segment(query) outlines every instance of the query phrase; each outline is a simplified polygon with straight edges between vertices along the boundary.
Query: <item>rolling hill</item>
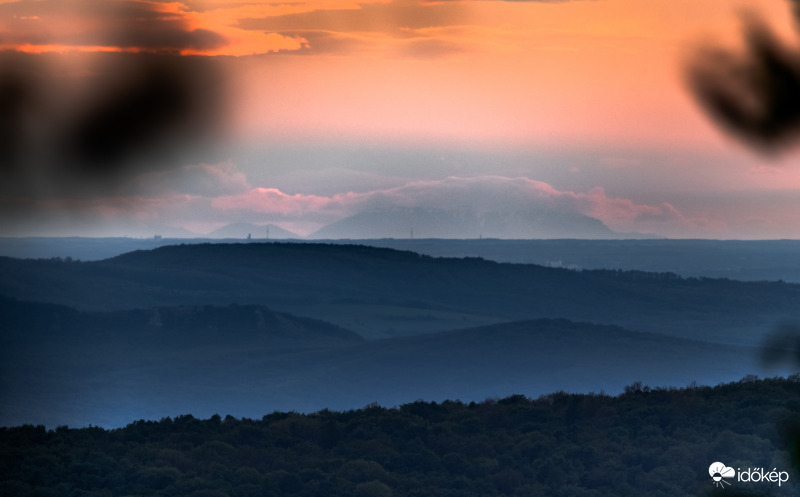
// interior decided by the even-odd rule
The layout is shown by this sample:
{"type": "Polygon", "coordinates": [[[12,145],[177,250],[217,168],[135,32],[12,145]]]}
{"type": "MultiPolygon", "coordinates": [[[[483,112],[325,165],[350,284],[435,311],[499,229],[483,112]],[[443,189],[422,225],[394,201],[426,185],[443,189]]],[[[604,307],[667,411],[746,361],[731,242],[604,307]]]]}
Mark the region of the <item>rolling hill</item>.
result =
{"type": "MultiPolygon", "coordinates": [[[[409,251],[436,257],[480,257],[491,261],[541,265],[579,270],[604,269],[635,270],[649,272],[671,272],[684,277],[702,277],[723,278],[746,281],[785,281],[800,284],[800,240],[746,240],[636,239],[548,239],[513,240],[484,238],[478,239],[443,239],[417,238],[393,238],[346,240],[327,239],[314,241],[321,243],[358,244],[409,251]]],[[[101,260],[136,250],[146,250],[165,245],[218,242],[209,238],[189,238],[171,239],[56,237],[38,237],[18,238],[0,237],[0,256],[20,258],[51,258],[58,257],[85,260],[101,260]]],[[[245,244],[247,233],[252,233],[257,240],[262,229],[247,225],[235,234],[245,244]]]]}
{"type": "Polygon", "coordinates": [[[4,323],[0,343],[0,425],[28,422],[115,424],[136,412],[144,416],[158,416],[157,408],[173,409],[183,404],[196,409],[219,404],[228,397],[233,407],[258,393],[247,386],[254,378],[263,381],[291,370],[281,367],[262,367],[266,364],[291,364],[295,357],[307,357],[317,352],[363,343],[364,339],[353,333],[327,323],[275,312],[261,306],[191,306],[88,313],[58,305],[24,302],[0,297],[0,322],[4,323]]]}
{"type": "Polygon", "coordinates": [[[617,325],[631,329],[724,343],[751,345],[760,343],[764,333],[780,319],[800,317],[800,286],[781,282],[747,282],[701,278],[681,278],[674,274],[599,270],[577,271],[526,264],[497,263],[476,258],[435,258],[410,252],[354,245],[283,243],[169,245],[148,251],[137,251],[101,261],[26,260],[0,258],[0,295],[33,301],[57,303],[83,310],[114,310],[183,305],[265,305],[275,310],[331,322],[372,339],[440,331],[527,319],[554,318],[617,325]]]}
{"type": "Polygon", "coordinates": [[[0,426],[27,423],[121,426],[135,419],[152,419],[185,413],[207,417],[222,410],[236,416],[258,417],[274,410],[311,412],[326,408],[338,410],[358,408],[375,401],[389,407],[421,399],[477,401],[519,393],[534,397],[556,391],[617,393],[636,380],[654,386],[685,386],[695,382],[709,384],[737,380],[748,374],[760,371],[757,349],[698,341],[563,320],[533,320],[368,342],[343,329],[316,321],[297,318],[258,306],[179,307],[107,312],[83,312],[57,305],[0,299],[0,318],[6,325],[2,340],[0,426]]]}

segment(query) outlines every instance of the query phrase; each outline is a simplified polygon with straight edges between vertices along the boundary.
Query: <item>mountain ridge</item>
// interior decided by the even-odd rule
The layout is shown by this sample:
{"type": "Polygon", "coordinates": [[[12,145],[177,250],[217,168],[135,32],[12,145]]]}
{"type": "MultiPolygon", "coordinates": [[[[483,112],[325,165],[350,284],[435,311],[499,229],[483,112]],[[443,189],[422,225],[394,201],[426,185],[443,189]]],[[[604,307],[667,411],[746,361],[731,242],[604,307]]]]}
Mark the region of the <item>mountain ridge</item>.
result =
{"type": "Polygon", "coordinates": [[[608,270],[574,271],[528,264],[499,263],[476,258],[436,258],[405,251],[354,245],[267,242],[259,243],[176,245],[129,253],[98,262],[0,259],[0,293],[22,299],[59,303],[86,310],[206,304],[242,304],[265,305],[277,311],[320,319],[374,338],[459,328],[467,326],[537,318],[562,318],[604,324],[616,324],[631,329],[731,343],[754,343],[779,319],[800,317],[800,285],[777,282],[746,282],[705,278],[682,278],[672,273],[608,270]]]}
{"type": "Polygon", "coordinates": [[[259,225],[251,223],[231,223],[216,229],[202,236],[214,239],[239,238],[245,239],[249,237],[262,240],[267,239],[294,239],[301,238],[299,235],[273,224],[259,225]]]}
{"type": "Polygon", "coordinates": [[[432,237],[449,239],[489,237],[494,238],[608,238],[616,236],[614,232],[597,219],[575,213],[544,210],[510,211],[497,211],[489,210],[481,212],[471,209],[454,210],[450,209],[392,207],[366,210],[327,225],[307,237],[313,239],[338,238],[361,239],[381,238],[432,237]]]}
{"type": "Polygon", "coordinates": [[[272,324],[284,332],[264,333],[253,310],[265,310],[256,306],[158,308],[108,312],[82,312],[55,305],[0,299],[0,317],[9,325],[2,337],[0,426],[21,423],[121,426],[135,418],[156,418],[186,412],[208,416],[223,406],[236,416],[253,416],[276,410],[311,412],[327,408],[338,410],[357,408],[375,401],[388,407],[419,400],[457,399],[470,401],[522,392],[534,396],[560,390],[579,392],[618,392],[634,380],[653,385],[684,386],[695,382],[712,385],[761,371],[756,348],[720,344],[560,319],[526,320],[422,335],[367,341],[335,326],[279,313],[272,324]],[[292,333],[312,326],[312,333],[292,333]]]}

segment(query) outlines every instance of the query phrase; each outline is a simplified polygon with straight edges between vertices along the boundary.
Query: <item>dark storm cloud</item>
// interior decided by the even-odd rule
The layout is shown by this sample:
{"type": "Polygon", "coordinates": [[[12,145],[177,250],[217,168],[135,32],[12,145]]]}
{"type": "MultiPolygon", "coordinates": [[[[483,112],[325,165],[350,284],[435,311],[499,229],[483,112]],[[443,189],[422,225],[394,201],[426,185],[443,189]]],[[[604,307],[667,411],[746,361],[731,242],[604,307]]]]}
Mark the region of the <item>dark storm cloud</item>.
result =
{"type": "MultiPolygon", "coordinates": [[[[746,49],[744,53],[738,54],[712,47],[704,47],[689,66],[688,79],[691,90],[701,105],[720,125],[755,148],[765,152],[774,152],[796,143],[800,135],[800,52],[783,44],[766,25],[757,20],[745,20],[744,37],[746,49]]],[[[800,3],[794,1],[795,17],[800,13],[800,3]]]]}

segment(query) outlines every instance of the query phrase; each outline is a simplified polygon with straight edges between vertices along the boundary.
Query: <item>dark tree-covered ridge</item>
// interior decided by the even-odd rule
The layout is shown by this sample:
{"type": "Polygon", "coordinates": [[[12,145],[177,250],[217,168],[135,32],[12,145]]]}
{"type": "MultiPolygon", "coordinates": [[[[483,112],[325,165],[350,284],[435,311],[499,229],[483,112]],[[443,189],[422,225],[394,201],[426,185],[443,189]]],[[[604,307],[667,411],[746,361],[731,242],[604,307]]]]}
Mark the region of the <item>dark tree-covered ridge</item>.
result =
{"type": "Polygon", "coordinates": [[[266,305],[275,310],[320,319],[375,338],[534,318],[559,318],[622,326],[632,329],[729,343],[758,344],[761,332],[781,318],[800,318],[800,286],[778,282],[741,282],[723,279],[681,278],[674,274],[607,270],[577,271],[526,264],[497,263],[477,258],[435,258],[408,252],[363,246],[292,243],[170,245],[153,250],[133,252],[102,261],[23,260],[0,257],[0,294],[24,300],[58,303],[85,310],[147,308],[160,306],[249,304],[266,305]],[[424,316],[410,325],[408,317],[424,316]]]}
{"type": "MultiPolygon", "coordinates": [[[[686,386],[694,382],[710,386],[762,371],[757,349],[633,331],[619,327],[554,319],[528,320],[405,337],[369,341],[328,323],[271,311],[268,307],[248,305],[159,307],[148,309],[89,313],[58,305],[16,301],[0,297],[0,380],[0,427],[21,424],[120,427],[135,419],[151,419],[188,412],[208,418],[223,406],[227,413],[240,417],[260,416],[264,412],[291,410],[307,413],[323,409],[348,410],[373,402],[389,407],[423,399],[431,401],[458,399],[468,402],[523,392],[534,397],[552,391],[619,393],[634,378],[652,385],[686,386]]],[[[789,374],[793,370],[777,365],[768,374],[789,374]]]]}
{"type": "Polygon", "coordinates": [[[390,409],[374,406],[346,412],[323,411],[308,415],[276,412],[257,420],[215,416],[205,420],[186,415],[154,421],[138,421],[118,430],[57,428],[53,430],[31,425],[0,429],[0,495],[105,496],[109,495],[196,496],[449,496],[540,495],[567,496],[796,495],[800,478],[797,464],[800,453],[800,376],[783,379],[747,379],[715,387],[651,388],[634,382],[619,396],[555,393],[532,400],[520,395],[477,403],[446,402],[438,403],[417,402],[390,409]],[[778,468],[789,473],[789,481],[780,485],[734,483],[723,493],[714,487],[707,468],[717,460],[735,468],[778,468]]]}

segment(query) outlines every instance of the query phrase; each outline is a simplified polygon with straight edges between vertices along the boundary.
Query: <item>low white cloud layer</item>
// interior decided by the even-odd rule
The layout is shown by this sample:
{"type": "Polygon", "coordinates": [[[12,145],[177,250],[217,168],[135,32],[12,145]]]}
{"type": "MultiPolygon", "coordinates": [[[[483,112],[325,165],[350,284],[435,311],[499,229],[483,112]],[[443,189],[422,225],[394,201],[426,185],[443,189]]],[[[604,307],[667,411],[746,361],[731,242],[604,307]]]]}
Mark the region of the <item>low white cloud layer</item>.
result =
{"type": "Polygon", "coordinates": [[[207,164],[203,163],[184,166],[180,168],[166,171],[158,171],[142,175],[133,182],[130,189],[139,194],[154,195],[162,195],[185,194],[198,196],[211,197],[222,195],[234,195],[248,192],[251,188],[245,175],[237,169],[233,162],[227,161],[217,164],[207,164]]]}
{"type": "Polygon", "coordinates": [[[302,219],[323,225],[365,210],[377,210],[398,207],[456,211],[467,210],[480,214],[488,212],[531,212],[580,214],[598,219],[615,231],[626,232],[635,231],[680,236],[705,230],[721,229],[720,225],[705,219],[686,216],[668,202],[657,205],[639,204],[629,199],[609,197],[601,187],[587,192],[561,191],[546,183],[526,178],[513,178],[497,176],[479,176],[475,177],[449,177],[444,179],[410,182],[396,187],[357,193],[346,193],[327,196],[295,194],[290,195],[273,188],[253,188],[244,193],[216,197],[210,202],[214,209],[236,216],[251,218],[255,215],[263,216],[264,222],[297,221],[302,219]]]}
{"type": "Polygon", "coordinates": [[[49,211],[58,210],[61,215],[88,224],[93,219],[99,221],[105,232],[96,234],[143,236],[162,226],[189,230],[201,234],[231,223],[274,224],[304,236],[324,226],[362,212],[406,208],[467,213],[477,216],[504,214],[518,218],[541,216],[567,219],[586,216],[599,220],[612,230],[621,233],[639,232],[672,237],[725,237],[727,227],[724,222],[686,214],[670,203],[644,204],[629,199],[610,196],[600,186],[584,192],[560,190],[548,183],[527,178],[498,176],[450,177],[441,179],[412,181],[394,187],[325,195],[287,193],[278,189],[252,185],[232,162],[197,164],[166,172],[151,173],[141,176],[131,185],[130,194],[104,198],[40,202],[32,210],[45,219],[49,211]]]}

